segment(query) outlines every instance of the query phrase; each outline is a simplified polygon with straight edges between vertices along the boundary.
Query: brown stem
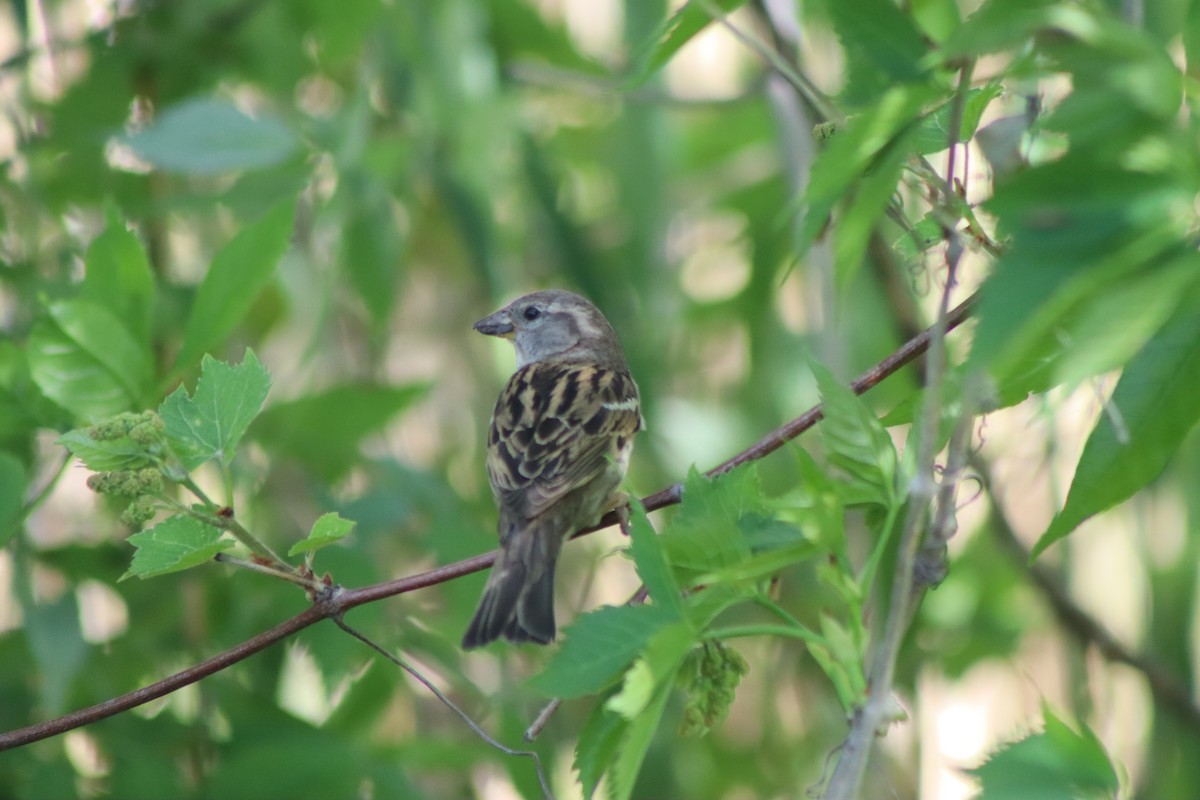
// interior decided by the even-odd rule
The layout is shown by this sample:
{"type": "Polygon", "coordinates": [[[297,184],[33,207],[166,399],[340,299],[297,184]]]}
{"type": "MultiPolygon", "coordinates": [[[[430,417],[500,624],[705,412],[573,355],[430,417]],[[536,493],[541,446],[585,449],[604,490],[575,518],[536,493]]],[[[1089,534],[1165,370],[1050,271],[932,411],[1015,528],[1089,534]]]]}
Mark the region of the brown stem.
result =
{"type": "MultiPolygon", "coordinates": [[[[492,551],[415,575],[355,589],[334,588],[317,598],[312,607],[275,627],[205,661],[148,686],[58,718],[0,734],[0,752],[57,735],[112,716],[163,696],[224,669],[321,620],[336,617],[357,606],[445,582],[486,569],[494,563],[497,553],[492,551]]],[[[748,448],[708,471],[707,476],[713,477],[768,455],[813,426],[823,417],[819,404],[772,432],[748,448]]],[[[911,339],[891,355],[850,384],[857,394],[862,394],[925,352],[931,340],[931,328],[911,339]]],[[[677,483],[642,499],[648,512],[679,503],[683,484],[677,483]]],[[[944,330],[952,330],[969,317],[974,301],[972,296],[947,314],[944,330]]],[[[598,525],[579,531],[575,537],[618,523],[620,515],[611,511],[598,525]]]]}

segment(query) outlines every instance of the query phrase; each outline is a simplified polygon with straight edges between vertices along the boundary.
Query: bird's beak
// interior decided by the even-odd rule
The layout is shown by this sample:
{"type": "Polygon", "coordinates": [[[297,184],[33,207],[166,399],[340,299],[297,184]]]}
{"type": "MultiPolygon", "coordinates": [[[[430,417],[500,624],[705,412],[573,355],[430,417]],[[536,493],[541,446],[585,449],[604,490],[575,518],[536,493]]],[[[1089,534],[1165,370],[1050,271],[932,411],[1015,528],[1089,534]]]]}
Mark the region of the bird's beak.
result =
{"type": "Polygon", "coordinates": [[[502,309],[474,323],[474,329],[482,334],[510,338],[513,334],[515,329],[507,309],[502,309]]]}

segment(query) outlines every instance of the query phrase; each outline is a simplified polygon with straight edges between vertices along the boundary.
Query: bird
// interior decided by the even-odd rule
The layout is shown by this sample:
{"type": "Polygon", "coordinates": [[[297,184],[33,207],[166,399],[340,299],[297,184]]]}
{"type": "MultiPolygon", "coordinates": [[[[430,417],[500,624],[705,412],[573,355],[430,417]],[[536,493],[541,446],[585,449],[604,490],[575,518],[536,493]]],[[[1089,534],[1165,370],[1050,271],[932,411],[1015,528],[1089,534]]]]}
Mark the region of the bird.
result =
{"type": "Polygon", "coordinates": [[[634,436],[645,427],[638,390],[616,332],[600,310],[585,297],[563,290],[544,290],[525,295],[474,324],[476,332],[511,340],[516,351],[516,369],[496,401],[488,431],[486,469],[497,510],[500,550],[475,613],[461,642],[465,650],[481,647],[502,637],[513,643],[551,644],[556,636],[553,597],[555,567],[563,542],[580,528],[596,523],[604,513],[624,504],[624,495],[618,491],[628,467],[634,436]]]}

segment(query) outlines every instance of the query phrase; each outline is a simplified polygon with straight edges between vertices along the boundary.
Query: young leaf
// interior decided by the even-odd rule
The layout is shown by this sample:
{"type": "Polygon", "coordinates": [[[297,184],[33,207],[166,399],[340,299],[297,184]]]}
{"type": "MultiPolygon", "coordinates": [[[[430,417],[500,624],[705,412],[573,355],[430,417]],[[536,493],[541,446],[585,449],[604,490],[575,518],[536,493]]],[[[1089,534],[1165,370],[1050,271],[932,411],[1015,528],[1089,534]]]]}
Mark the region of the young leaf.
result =
{"type": "Polygon", "coordinates": [[[122,576],[121,580],[134,576],[144,579],[183,570],[209,561],[217,554],[232,548],[235,542],[221,537],[223,532],[194,518],[177,514],[150,528],[130,536],[127,540],[137,548],[128,571],[122,576]]]}
{"type": "Polygon", "coordinates": [[[206,276],[198,289],[186,329],[184,343],[176,362],[177,368],[187,368],[208,349],[223,341],[244,317],[271,276],[288,246],[295,216],[295,201],[289,200],[276,206],[257,221],[245,227],[215,256],[206,276]]]}
{"type": "Polygon", "coordinates": [[[628,728],[628,722],[620,715],[608,709],[606,697],[600,697],[580,732],[575,751],[574,767],[578,771],[584,797],[591,800],[604,772],[612,760],[628,728]]]}
{"type": "Polygon", "coordinates": [[[234,170],[266,167],[284,160],[297,148],[297,136],[280,120],[264,114],[252,118],[227,102],[204,98],[191,98],[162,111],[153,125],[122,138],[139,157],[165,170],[197,175],[208,175],[234,170]]]}
{"type": "Polygon", "coordinates": [[[878,420],[852,391],[835,379],[828,369],[812,360],[810,364],[817,381],[822,401],[824,421],[820,429],[830,463],[842,470],[849,476],[854,486],[878,504],[887,507],[896,502],[896,486],[897,455],[892,441],[878,420]]]}
{"type": "Polygon", "coordinates": [[[658,691],[642,712],[629,723],[619,747],[617,755],[608,771],[610,800],[627,800],[631,797],[637,776],[654,734],[658,727],[671,691],[671,684],[660,686],[658,691]]]}
{"type": "Polygon", "coordinates": [[[685,482],[681,508],[659,538],[668,560],[674,566],[701,572],[712,571],[738,563],[749,557],[750,549],[738,525],[739,518],[745,513],[764,510],[766,503],[753,465],[735,470],[710,480],[692,468],[685,482]]]}
{"type": "Polygon", "coordinates": [[[1088,518],[1126,500],[1160,474],[1200,416],[1200,311],[1189,306],[1176,315],[1126,367],[1109,401],[1112,413],[1102,414],[1084,448],[1062,512],[1055,517],[1032,551],[1034,557],[1088,518]],[[1120,429],[1114,415],[1119,415],[1120,429]]]}
{"type": "Polygon", "coordinates": [[[182,385],[162,403],[158,411],[166,425],[168,439],[187,471],[191,471],[208,459],[216,457],[227,463],[232,459],[235,447],[250,423],[260,411],[270,386],[269,374],[251,350],[247,349],[242,364],[234,366],[205,355],[194,396],[189,398],[182,385]]]}
{"type": "MultiPolygon", "coordinates": [[[[927,155],[948,149],[950,142],[949,126],[955,103],[955,99],[950,99],[922,120],[917,128],[915,136],[915,148],[920,155],[927,155]]],[[[974,134],[982,115],[988,104],[1001,95],[1003,90],[1002,83],[993,81],[982,87],[968,91],[964,102],[960,127],[954,138],[955,143],[967,142],[974,134]]]]}
{"type": "Polygon", "coordinates": [[[1054,715],[1048,708],[1044,708],[1045,731],[1008,745],[996,752],[983,765],[969,771],[980,780],[982,787],[981,800],[1024,800],[1031,797],[1047,800],[1075,800],[1080,797],[1113,797],[1118,789],[1118,780],[1109,757],[1093,732],[1082,723],[1078,734],[1054,715]]]}
{"type": "Polygon", "coordinates": [[[135,442],[127,436],[112,440],[97,440],[92,437],[88,429],[83,428],[70,431],[60,437],[55,443],[65,447],[89,469],[95,472],[135,469],[151,465],[151,460],[144,446],[135,442]]]}
{"type": "Polygon", "coordinates": [[[657,631],[675,621],[677,617],[668,610],[656,605],[605,606],[580,617],[566,629],[566,637],[562,646],[542,672],[530,681],[531,685],[548,695],[570,698],[596,692],[613,681],[640,653],[657,631]]]}
{"type": "Polygon", "coordinates": [[[675,682],[675,676],[688,653],[696,642],[696,634],[688,624],[679,622],[660,629],[648,643],[640,658],[626,672],[621,691],[607,701],[606,706],[627,719],[632,720],[642,713],[656,692],[664,686],[669,689],[675,682]]]}
{"type": "Polygon", "coordinates": [[[50,303],[45,316],[34,325],[28,340],[30,373],[37,386],[48,397],[79,418],[94,421],[137,406],[148,389],[152,373],[151,355],[148,348],[139,345],[121,322],[108,310],[86,300],[72,299],[50,303]]]}
{"type": "Polygon", "coordinates": [[[646,512],[640,501],[635,498],[630,502],[630,550],[635,562],[638,574],[655,604],[671,611],[678,617],[682,612],[679,587],[664,554],[661,542],[646,516],[646,512]]]}
{"type": "Polygon", "coordinates": [[[294,544],[288,551],[288,556],[293,556],[303,552],[311,552],[339,541],[350,533],[355,525],[354,521],[344,519],[334,512],[324,514],[318,518],[312,527],[310,534],[304,539],[294,544]]]}

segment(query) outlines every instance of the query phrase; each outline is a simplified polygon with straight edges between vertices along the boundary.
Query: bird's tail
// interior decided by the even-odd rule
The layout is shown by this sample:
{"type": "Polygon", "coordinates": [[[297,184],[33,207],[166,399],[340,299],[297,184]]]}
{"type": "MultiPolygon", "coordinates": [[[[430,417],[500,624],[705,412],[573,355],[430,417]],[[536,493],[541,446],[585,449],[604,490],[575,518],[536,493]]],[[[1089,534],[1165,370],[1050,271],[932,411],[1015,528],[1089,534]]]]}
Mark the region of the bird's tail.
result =
{"type": "Polygon", "coordinates": [[[479,606],[466,631],[462,643],[464,650],[483,646],[502,636],[514,643],[531,641],[543,644],[552,643],[556,634],[553,603],[553,589],[556,560],[562,544],[561,536],[534,521],[523,528],[514,530],[504,543],[484,590],[479,606]]]}

